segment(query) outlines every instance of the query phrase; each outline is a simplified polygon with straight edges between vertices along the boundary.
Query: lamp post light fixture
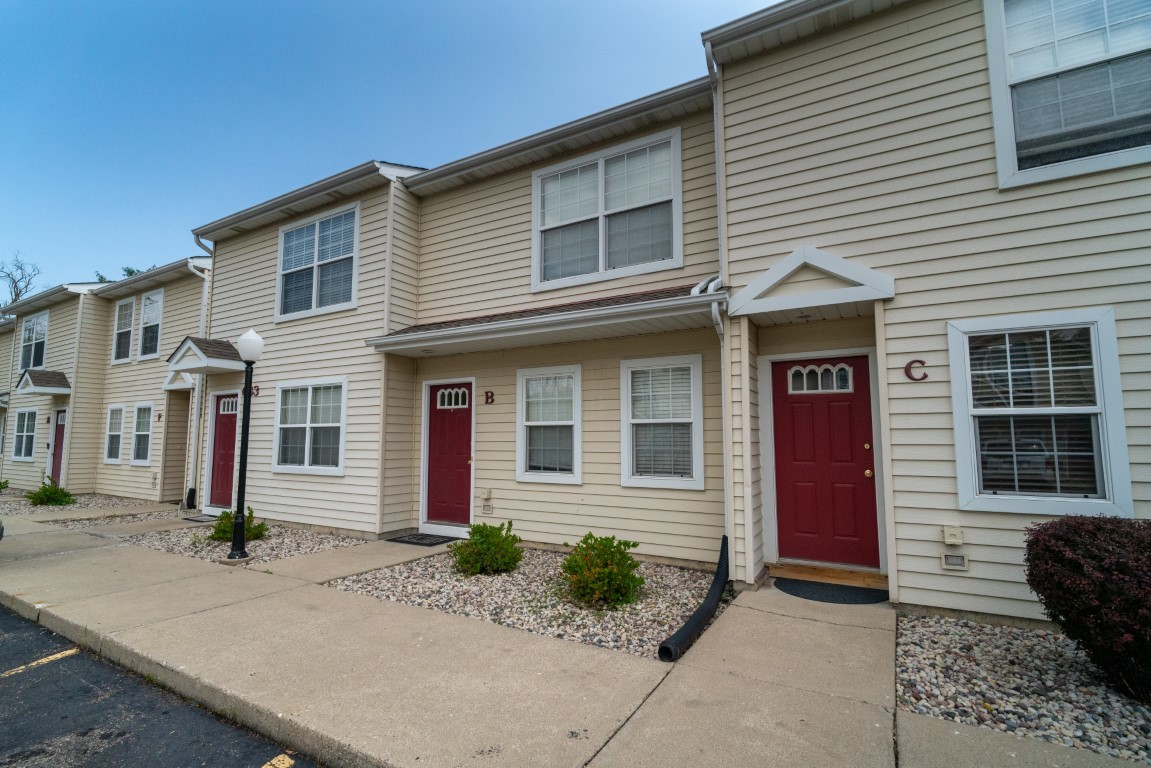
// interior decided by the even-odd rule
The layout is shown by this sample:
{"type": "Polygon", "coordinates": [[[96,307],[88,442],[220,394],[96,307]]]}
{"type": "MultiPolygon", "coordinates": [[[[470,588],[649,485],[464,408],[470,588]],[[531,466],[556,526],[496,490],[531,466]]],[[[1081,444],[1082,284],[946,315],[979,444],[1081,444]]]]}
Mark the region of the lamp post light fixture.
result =
{"type": "Polygon", "coordinates": [[[242,393],[243,397],[239,469],[237,487],[236,508],[233,525],[232,549],[227,556],[228,560],[248,559],[245,538],[245,496],[250,414],[252,393],[253,367],[260,357],[264,347],[264,341],[253,329],[249,329],[237,340],[237,348],[241,358],[245,365],[245,378],[242,393]]]}

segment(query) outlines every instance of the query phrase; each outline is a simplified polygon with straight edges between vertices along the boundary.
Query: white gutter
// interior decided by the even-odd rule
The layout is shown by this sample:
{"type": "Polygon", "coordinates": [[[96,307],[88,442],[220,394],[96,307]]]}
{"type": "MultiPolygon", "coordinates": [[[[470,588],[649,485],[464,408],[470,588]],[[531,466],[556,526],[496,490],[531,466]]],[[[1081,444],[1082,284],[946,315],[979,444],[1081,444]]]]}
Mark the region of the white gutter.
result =
{"type": "MultiPolygon", "coordinates": [[[[195,495],[198,487],[200,452],[202,433],[201,412],[204,393],[204,374],[197,374],[193,396],[191,417],[193,425],[192,434],[191,459],[185,479],[186,494],[184,501],[185,508],[189,506],[188,500],[195,495]]],[[[190,261],[187,265],[190,272],[202,280],[201,294],[201,309],[198,327],[198,338],[205,338],[207,333],[209,287],[208,270],[201,272],[190,261]]],[[[196,244],[208,253],[214,259],[214,248],[210,250],[204,245],[199,236],[195,236],[196,244]]]]}

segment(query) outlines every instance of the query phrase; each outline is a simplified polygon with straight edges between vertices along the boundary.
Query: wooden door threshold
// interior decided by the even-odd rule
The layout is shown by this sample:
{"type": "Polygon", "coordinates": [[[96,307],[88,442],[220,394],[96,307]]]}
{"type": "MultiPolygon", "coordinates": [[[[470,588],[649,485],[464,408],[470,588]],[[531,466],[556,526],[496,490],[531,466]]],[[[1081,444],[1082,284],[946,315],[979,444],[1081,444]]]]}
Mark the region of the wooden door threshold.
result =
{"type": "Polygon", "coordinates": [[[827,583],[886,590],[888,586],[887,576],[877,571],[843,568],[834,566],[791,563],[769,564],[769,575],[773,578],[788,578],[827,583]]]}

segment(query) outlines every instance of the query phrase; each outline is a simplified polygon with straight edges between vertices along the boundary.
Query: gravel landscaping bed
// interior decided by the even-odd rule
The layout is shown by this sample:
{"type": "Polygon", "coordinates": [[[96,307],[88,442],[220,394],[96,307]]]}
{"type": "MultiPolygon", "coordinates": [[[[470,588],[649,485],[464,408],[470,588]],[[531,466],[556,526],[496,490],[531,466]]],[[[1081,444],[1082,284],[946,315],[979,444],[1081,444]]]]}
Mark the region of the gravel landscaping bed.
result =
{"type": "MultiPolygon", "coordinates": [[[[254,559],[248,566],[296,556],[363,544],[363,539],[327,534],[269,523],[267,534],[263,539],[246,542],[246,549],[254,559]]],[[[214,541],[207,538],[212,526],[205,526],[147,533],[124,538],[125,542],[163,551],[211,561],[225,558],[231,549],[231,543],[214,541]]]]}
{"type": "Polygon", "coordinates": [[[1151,708],[1112,690],[1074,642],[1057,632],[987,625],[940,617],[904,617],[899,620],[897,654],[899,708],[952,721],[987,727],[1151,765],[1151,708]]]}
{"type": "Polygon", "coordinates": [[[31,514],[37,512],[71,510],[110,510],[130,508],[154,504],[143,500],[97,494],[87,494],[75,495],[75,504],[60,506],[34,506],[24,497],[23,492],[6,489],[0,496],[0,516],[14,516],[31,514]]]}
{"type": "Polygon", "coordinates": [[[704,572],[642,562],[638,572],[646,580],[640,600],[617,610],[599,610],[583,608],[566,601],[560,569],[565,554],[525,548],[523,559],[514,573],[491,576],[463,577],[454,571],[450,554],[443,554],[330,582],[328,586],[397,602],[480,619],[539,634],[657,658],[659,644],[681,625],[705,597],[714,575],[704,572]]]}

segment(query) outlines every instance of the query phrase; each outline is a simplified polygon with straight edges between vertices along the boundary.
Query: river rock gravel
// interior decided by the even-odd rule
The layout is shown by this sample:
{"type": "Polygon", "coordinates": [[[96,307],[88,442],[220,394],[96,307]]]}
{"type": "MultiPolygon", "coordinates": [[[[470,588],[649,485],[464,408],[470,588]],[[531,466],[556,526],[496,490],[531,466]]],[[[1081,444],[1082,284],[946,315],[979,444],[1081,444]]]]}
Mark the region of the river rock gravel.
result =
{"type": "Polygon", "coordinates": [[[75,496],[76,502],[70,505],[54,506],[43,505],[34,507],[24,496],[24,492],[8,488],[0,496],[0,516],[17,516],[49,511],[94,510],[111,510],[126,509],[155,504],[144,500],[98,494],[83,494],[75,496]]]}
{"type": "MultiPolygon", "coordinates": [[[[254,559],[246,565],[250,566],[296,556],[363,544],[365,540],[273,524],[269,524],[265,538],[246,542],[246,549],[254,559]]],[[[205,525],[195,527],[145,533],[125,538],[125,542],[175,554],[183,555],[209,561],[217,561],[226,557],[231,549],[231,543],[215,541],[208,538],[212,526],[205,525]]]]}
{"type": "Polygon", "coordinates": [[[1112,690],[1074,642],[1058,632],[979,624],[970,621],[939,617],[904,617],[899,620],[897,649],[898,701],[900,709],[972,725],[977,725],[1151,765],[1151,708],[1112,690]]]}
{"type": "Polygon", "coordinates": [[[78,530],[131,523],[149,520],[157,520],[170,519],[176,521],[183,517],[196,514],[185,510],[180,510],[174,506],[169,509],[141,513],[113,514],[96,518],[82,518],[51,521],[51,525],[73,530],[78,530]]]}
{"type": "Polygon", "coordinates": [[[644,562],[637,571],[646,580],[641,597],[634,603],[612,611],[583,608],[568,601],[564,594],[561,567],[565,554],[527,548],[517,570],[509,574],[466,577],[454,571],[450,554],[442,554],[330,582],[329,586],[397,602],[485,620],[521,630],[657,659],[659,644],[682,625],[705,597],[714,576],[705,572],[644,562]]]}

